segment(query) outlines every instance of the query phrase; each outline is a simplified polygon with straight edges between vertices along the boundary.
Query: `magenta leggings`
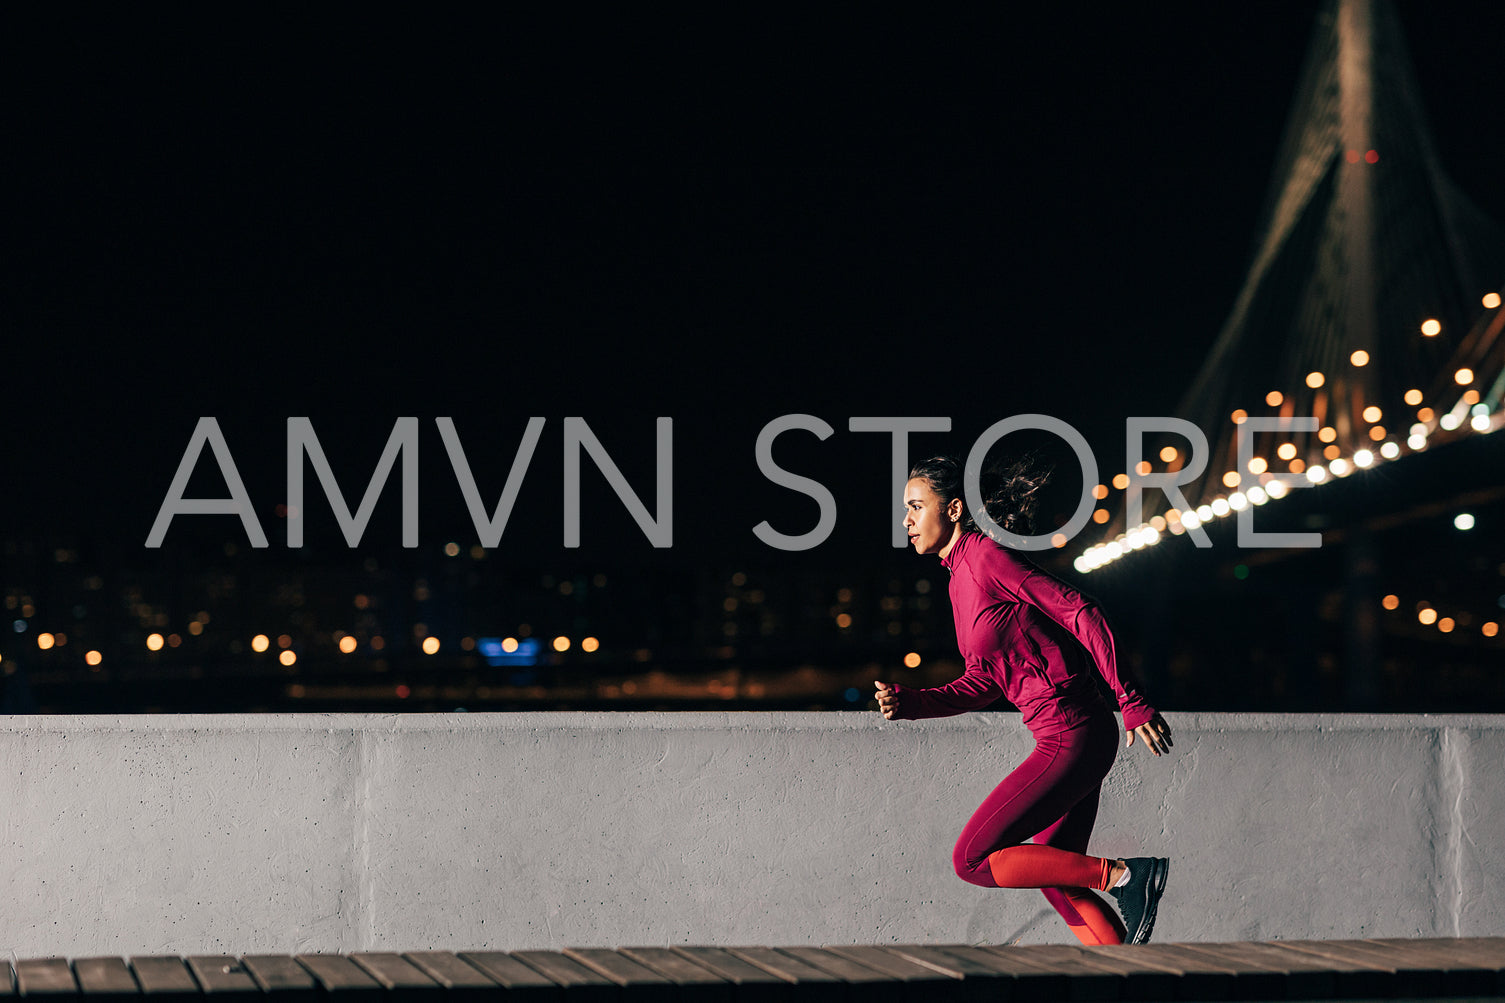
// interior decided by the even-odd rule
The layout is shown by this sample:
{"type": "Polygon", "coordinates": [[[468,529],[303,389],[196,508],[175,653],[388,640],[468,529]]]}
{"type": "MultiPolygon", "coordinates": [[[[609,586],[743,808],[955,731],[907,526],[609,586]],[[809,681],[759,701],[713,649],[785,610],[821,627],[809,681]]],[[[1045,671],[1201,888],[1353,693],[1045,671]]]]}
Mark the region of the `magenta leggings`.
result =
{"type": "MultiPolygon", "coordinates": [[[[1117,720],[1106,708],[1083,723],[1063,733],[1039,738],[1033,752],[992,791],[967,822],[953,850],[955,872],[964,880],[985,887],[998,887],[987,860],[991,852],[1028,841],[1085,854],[1098,809],[1101,783],[1115,760],[1119,740],[1117,720]]],[[[1045,888],[1046,896],[1071,924],[1075,913],[1067,916],[1052,888],[1045,888]]]]}

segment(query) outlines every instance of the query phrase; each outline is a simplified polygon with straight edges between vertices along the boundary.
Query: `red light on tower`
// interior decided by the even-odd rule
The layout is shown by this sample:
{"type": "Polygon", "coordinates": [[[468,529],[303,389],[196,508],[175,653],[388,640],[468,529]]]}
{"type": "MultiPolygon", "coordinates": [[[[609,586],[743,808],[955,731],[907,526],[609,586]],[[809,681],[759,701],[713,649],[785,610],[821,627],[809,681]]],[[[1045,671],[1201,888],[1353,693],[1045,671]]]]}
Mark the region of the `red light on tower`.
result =
{"type": "Polygon", "coordinates": [[[1365,161],[1371,165],[1378,162],[1379,156],[1376,150],[1371,149],[1366,152],[1364,157],[1365,161]]]}
{"type": "Polygon", "coordinates": [[[1360,155],[1357,150],[1348,150],[1346,153],[1346,159],[1348,163],[1353,164],[1359,163],[1360,155]]]}

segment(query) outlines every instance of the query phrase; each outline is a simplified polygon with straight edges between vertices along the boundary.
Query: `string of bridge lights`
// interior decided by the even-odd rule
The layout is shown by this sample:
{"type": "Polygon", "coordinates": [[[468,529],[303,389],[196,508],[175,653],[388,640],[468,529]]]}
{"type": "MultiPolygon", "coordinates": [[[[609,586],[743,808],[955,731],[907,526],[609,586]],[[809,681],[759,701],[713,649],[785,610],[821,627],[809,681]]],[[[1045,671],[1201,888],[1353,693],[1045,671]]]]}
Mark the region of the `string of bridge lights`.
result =
{"type": "MultiPolygon", "coordinates": [[[[1496,380],[1490,391],[1491,402],[1482,401],[1480,391],[1473,386],[1478,375],[1468,367],[1455,370],[1453,382],[1462,391],[1451,406],[1440,412],[1424,404],[1424,393],[1412,388],[1403,395],[1406,405],[1419,408],[1402,444],[1383,424],[1383,410],[1374,404],[1363,409],[1362,418],[1370,424],[1367,434],[1372,445],[1359,447],[1346,455],[1337,443],[1338,431],[1328,424],[1318,430],[1317,437],[1324,445],[1321,462],[1309,462],[1299,457],[1297,445],[1289,440],[1278,445],[1275,456],[1286,462],[1291,475],[1303,475],[1313,487],[1427,448],[1431,439],[1441,433],[1447,439],[1471,433],[1490,434],[1505,424],[1505,413],[1498,408],[1505,379],[1496,380]]],[[[1166,534],[1177,536],[1243,511],[1286,497],[1292,489],[1269,469],[1269,461],[1256,455],[1245,472],[1230,470],[1223,475],[1222,484],[1231,491],[1185,512],[1173,508],[1109,540],[1086,548],[1072,563],[1079,573],[1087,574],[1160,542],[1166,534]],[[1239,490],[1248,476],[1256,477],[1259,483],[1239,490]]],[[[1429,318],[1420,327],[1422,335],[1431,338],[1441,333],[1441,322],[1429,318]]],[[[1325,385],[1326,375],[1313,371],[1306,376],[1306,386],[1314,390],[1325,385]]],[[[1483,306],[1491,311],[1501,307],[1501,295],[1492,292],[1483,297],[1483,306]]],[[[1350,357],[1351,366],[1362,367],[1369,363],[1369,353],[1358,349],[1350,357]]],[[[1285,403],[1285,395],[1276,389],[1266,396],[1266,404],[1273,408],[1285,403]]],[[[1160,451],[1161,461],[1171,464],[1179,453],[1169,445],[1160,451]]],[[[1128,474],[1118,474],[1112,482],[1119,491],[1129,486],[1128,474]]],[[[1241,408],[1231,413],[1233,424],[1242,424],[1249,415],[1241,408]]],[[[1093,492],[1097,499],[1107,498],[1107,485],[1098,485],[1093,492]]],[[[1099,509],[1093,516],[1099,524],[1107,522],[1107,509],[1099,509]]],[[[1151,473],[1151,464],[1141,461],[1138,474],[1151,473]]],[[[1056,545],[1064,545],[1064,537],[1057,535],[1056,545]]]]}

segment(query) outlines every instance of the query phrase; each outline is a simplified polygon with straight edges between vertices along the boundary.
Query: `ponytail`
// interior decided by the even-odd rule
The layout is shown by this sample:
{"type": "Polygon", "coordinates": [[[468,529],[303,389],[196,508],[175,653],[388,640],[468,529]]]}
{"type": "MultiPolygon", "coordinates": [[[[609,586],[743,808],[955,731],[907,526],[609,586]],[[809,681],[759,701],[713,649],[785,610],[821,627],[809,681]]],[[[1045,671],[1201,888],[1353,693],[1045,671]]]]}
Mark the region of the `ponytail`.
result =
{"type": "MultiPolygon", "coordinates": [[[[1034,455],[1026,455],[1005,466],[991,466],[983,470],[979,478],[979,486],[987,514],[1002,530],[1022,536],[1032,536],[1041,492],[1052,472],[1039,466],[1034,455]]],[[[911,468],[910,478],[925,479],[946,504],[955,497],[963,500],[962,526],[964,530],[978,530],[973,512],[968,511],[963,482],[964,465],[954,457],[943,455],[925,460],[911,468]]]]}

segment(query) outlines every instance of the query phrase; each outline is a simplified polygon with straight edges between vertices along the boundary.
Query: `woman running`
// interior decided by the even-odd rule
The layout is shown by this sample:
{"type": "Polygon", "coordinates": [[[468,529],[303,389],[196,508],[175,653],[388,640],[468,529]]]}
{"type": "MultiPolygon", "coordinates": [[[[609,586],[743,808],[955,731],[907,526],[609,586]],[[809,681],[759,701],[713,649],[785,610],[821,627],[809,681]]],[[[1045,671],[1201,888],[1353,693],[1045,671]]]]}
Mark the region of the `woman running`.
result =
{"type": "MultiPolygon", "coordinates": [[[[1096,604],[979,531],[963,502],[962,465],[952,457],[936,457],[913,468],[904,493],[905,527],[918,554],[936,554],[950,573],[949,592],[965,674],[943,687],[915,688],[876,682],[878,706],[886,719],[918,719],[961,714],[1005,698],[1018,708],[1037,743],[1033,752],[990,794],[964,827],[953,852],[954,869],[963,880],[986,887],[1040,888],[1077,937],[1086,945],[1148,942],[1167,877],[1166,858],[1106,859],[1085,853],[1098,808],[1101,785],[1117,754],[1117,725],[1095,682],[1094,668],[1112,689],[1123,712],[1128,747],[1138,738],[1156,757],[1172,748],[1170,727],[1118,670],[1112,636],[1096,604]],[[1118,901],[1122,923],[1089,888],[1108,892],[1118,901]]],[[[1007,531],[1027,536],[1044,477],[1021,463],[1009,470],[991,490],[983,484],[989,516],[1007,531]]]]}

